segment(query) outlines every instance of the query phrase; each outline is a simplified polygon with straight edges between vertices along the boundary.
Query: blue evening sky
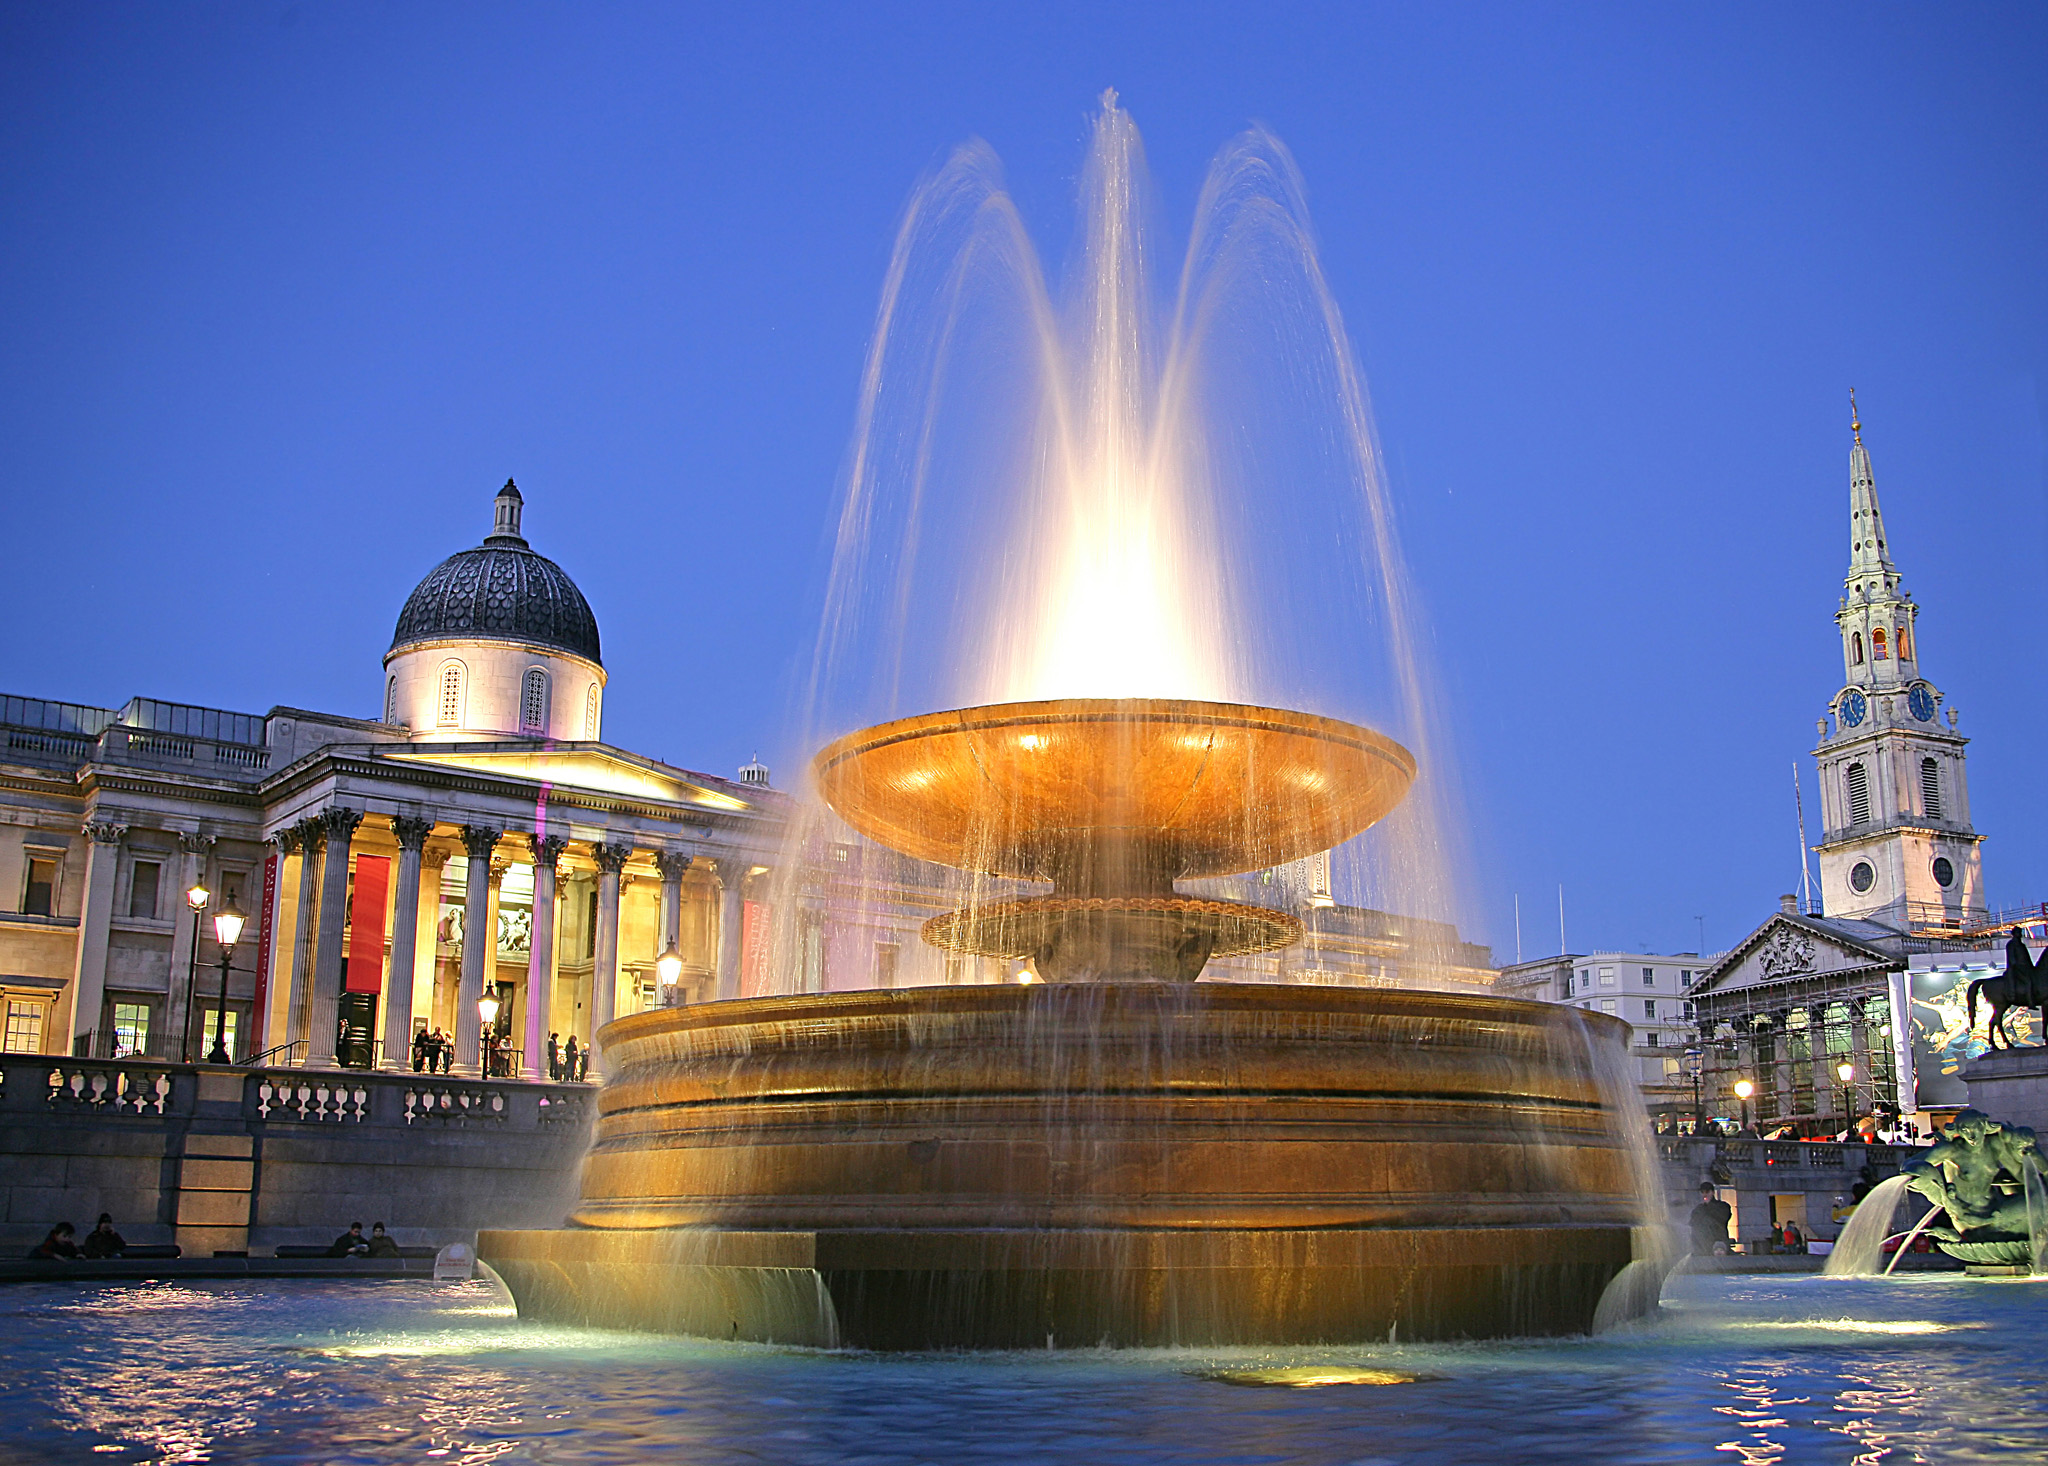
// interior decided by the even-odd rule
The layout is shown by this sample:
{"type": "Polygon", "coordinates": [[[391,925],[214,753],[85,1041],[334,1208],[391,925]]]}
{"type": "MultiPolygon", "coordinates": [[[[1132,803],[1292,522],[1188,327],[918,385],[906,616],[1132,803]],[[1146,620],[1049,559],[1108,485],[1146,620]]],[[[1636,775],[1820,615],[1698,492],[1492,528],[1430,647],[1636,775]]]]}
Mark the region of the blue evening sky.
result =
{"type": "Polygon", "coordinates": [[[610,742],[724,773],[758,750],[783,776],[796,772],[793,701],[815,626],[857,380],[895,221],[916,178],[965,137],[986,137],[1048,254],[1063,252],[1093,99],[1114,85],[1142,129],[1169,227],[1184,229],[1208,157],[1249,120],[1270,124],[1302,165],[1331,275],[1370,379],[1407,547],[1433,630],[1471,819],[1470,928],[1512,961],[1517,892],[1528,956],[1556,948],[1556,887],[1565,885],[1572,944],[1674,949],[1727,944],[1796,883],[1791,765],[1801,763],[1811,816],[1813,724],[1842,678],[1832,617],[1846,560],[1847,388],[1858,387],[1895,556],[1920,602],[1923,667],[1961,711],[1992,903],[2048,900],[2043,623],[2047,604],[2048,10],[2038,5],[423,5],[7,4],[0,12],[0,478],[14,627],[0,652],[0,691],[109,705],[135,694],[256,711],[283,703],[374,717],[383,651],[405,592],[442,556],[481,537],[495,486],[517,475],[533,541],[579,579],[604,628],[610,742]]]}

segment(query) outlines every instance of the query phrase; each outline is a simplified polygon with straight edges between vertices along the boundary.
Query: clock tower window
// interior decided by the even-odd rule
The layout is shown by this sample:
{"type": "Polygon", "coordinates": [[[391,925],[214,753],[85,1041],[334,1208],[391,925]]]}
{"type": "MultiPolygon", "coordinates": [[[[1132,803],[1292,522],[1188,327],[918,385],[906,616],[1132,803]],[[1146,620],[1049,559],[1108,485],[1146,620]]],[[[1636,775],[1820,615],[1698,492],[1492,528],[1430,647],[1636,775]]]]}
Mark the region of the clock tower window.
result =
{"type": "Polygon", "coordinates": [[[1920,766],[1920,777],[1925,815],[1931,819],[1942,819],[1942,809],[1938,761],[1932,757],[1922,758],[1920,766]]]}
{"type": "Polygon", "coordinates": [[[1887,660],[1886,639],[1886,633],[1884,629],[1879,628],[1872,630],[1872,660],[1877,661],[1887,660]]]}
{"type": "Polygon", "coordinates": [[[1895,648],[1898,659],[1902,661],[1911,660],[1912,654],[1910,649],[1909,630],[1908,625],[1902,624],[1896,628],[1895,639],[1895,648]]]}
{"type": "Polygon", "coordinates": [[[1854,632],[1851,639],[1852,663],[1861,666],[1864,662],[1864,650],[1862,637],[1860,632],[1854,632]]]}

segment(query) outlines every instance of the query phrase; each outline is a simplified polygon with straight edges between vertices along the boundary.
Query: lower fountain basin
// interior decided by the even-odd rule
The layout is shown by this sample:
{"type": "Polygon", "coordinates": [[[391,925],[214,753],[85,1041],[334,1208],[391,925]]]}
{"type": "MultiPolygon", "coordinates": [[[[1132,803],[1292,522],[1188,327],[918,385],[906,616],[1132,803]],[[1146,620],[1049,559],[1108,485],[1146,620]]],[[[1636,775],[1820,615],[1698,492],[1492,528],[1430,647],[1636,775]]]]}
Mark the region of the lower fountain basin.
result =
{"type": "Polygon", "coordinates": [[[1613,1099],[1598,1082],[1626,1042],[1625,1024],[1561,1007],[1480,996],[1272,985],[1144,983],[933,988],[737,1001],[633,1015],[603,1032],[608,1076],[580,1203],[562,1232],[484,1234],[479,1245],[529,1314],[559,1320],[883,1348],[1274,1342],[1548,1334],[1588,1329],[1605,1286],[1629,1261],[1640,1205],[1627,1131],[1633,1095],[1613,1099]]]}

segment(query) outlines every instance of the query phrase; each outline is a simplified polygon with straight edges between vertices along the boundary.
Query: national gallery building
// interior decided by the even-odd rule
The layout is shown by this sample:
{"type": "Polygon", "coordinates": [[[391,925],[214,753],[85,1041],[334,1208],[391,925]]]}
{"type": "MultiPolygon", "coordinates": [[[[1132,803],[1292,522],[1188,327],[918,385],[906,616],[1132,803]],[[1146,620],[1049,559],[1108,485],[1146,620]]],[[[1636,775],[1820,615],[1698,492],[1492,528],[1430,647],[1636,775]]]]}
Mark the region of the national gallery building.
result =
{"type": "MultiPolygon", "coordinates": [[[[773,924],[770,901],[794,802],[755,764],[728,778],[683,770],[603,742],[606,679],[596,618],[573,580],[522,536],[523,497],[510,481],[495,499],[492,533],[434,568],[404,603],[385,662],[380,720],[277,707],[260,716],[137,698],[116,710],[11,696],[0,698],[0,991],[5,1003],[4,1051],[200,1060],[220,1041],[235,1063],[406,1067],[418,1032],[447,1034],[456,1072],[544,1076],[550,1037],[582,1046],[611,1018],[656,1005],[775,992],[1030,979],[1021,966],[947,956],[921,944],[917,928],[946,904],[929,870],[849,838],[825,851],[814,878],[780,885],[802,893],[795,923],[773,924]],[[223,952],[214,920],[224,908],[246,917],[238,943],[223,952]]],[[[1448,929],[1334,904],[1324,880],[1245,879],[1250,898],[1300,908],[1313,940],[1278,957],[1211,967],[1216,978],[1390,984],[1423,942],[1436,971],[1491,982],[1491,954],[1448,929]]]]}

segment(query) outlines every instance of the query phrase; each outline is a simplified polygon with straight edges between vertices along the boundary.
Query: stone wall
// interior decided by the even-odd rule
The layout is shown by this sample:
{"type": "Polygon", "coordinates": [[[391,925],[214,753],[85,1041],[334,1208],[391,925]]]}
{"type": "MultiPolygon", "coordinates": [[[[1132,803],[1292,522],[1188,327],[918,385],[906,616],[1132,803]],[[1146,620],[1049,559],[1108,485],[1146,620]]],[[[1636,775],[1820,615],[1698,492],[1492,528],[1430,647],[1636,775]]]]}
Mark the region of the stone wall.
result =
{"type": "Polygon", "coordinates": [[[2048,1047],[2032,1046],[2015,1049],[1986,1051],[1962,1070],[1971,1106],[1999,1120],[2029,1127],[2048,1139],[2048,1047]]]}
{"type": "Polygon", "coordinates": [[[1913,1147],[1746,1139],[1700,1139],[1660,1137],[1658,1142],[1670,1220],[1682,1228],[1697,1201],[1700,1182],[1712,1180],[1720,1196],[1734,1207],[1735,1239],[1748,1242],[1768,1234],[1776,1219],[1772,1198],[1803,1198],[1791,1208],[1805,1211],[1799,1226],[1806,1237],[1833,1240],[1840,1230],[1831,1217],[1837,1198],[1849,1199],[1858,1180],[1879,1180],[1894,1174],[1914,1152],[1913,1147]]]}
{"type": "Polygon", "coordinates": [[[593,1086],[488,1081],[394,1073],[241,1068],[0,1055],[0,1254],[20,1255],[60,1219],[86,1233],[103,1210],[130,1243],[177,1243],[188,1257],[224,1250],[267,1254],[280,1244],[328,1243],[352,1221],[384,1221],[402,1245],[435,1245],[471,1238],[479,1228],[557,1227],[574,1201],[595,1108],[593,1086]]]}

